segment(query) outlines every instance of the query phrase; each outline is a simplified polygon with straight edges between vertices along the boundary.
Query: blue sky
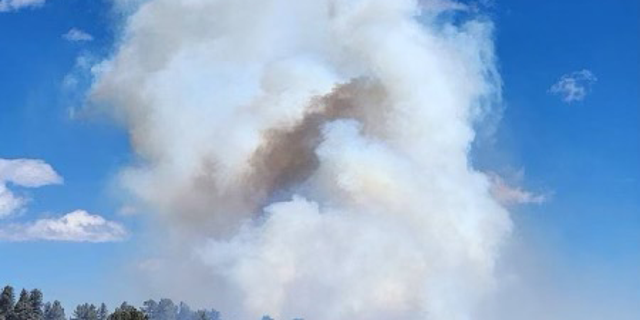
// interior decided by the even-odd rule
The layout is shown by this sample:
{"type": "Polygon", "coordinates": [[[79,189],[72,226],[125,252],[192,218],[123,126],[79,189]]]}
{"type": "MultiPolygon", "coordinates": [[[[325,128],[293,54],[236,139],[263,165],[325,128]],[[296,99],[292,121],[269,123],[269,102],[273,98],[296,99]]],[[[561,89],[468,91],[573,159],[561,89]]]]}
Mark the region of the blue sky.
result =
{"type": "MultiPolygon", "coordinates": [[[[505,92],[506,109],[499,133],[500,145],[508,151],[507,162],[526,169],[526,179],[531,188],[552,190],[551,199],[542,205],[519,208],[514,215],[519,230],[551,256],[552,266],[571,286],[591,282],[610,289],[604,289],[621,300],[640,296],[640,106],[638,90],[640,80],[638,26],[638,1],[554,1],[502,3],[497,10],[497,44],[505,92]],[[567,104],[547,90],[561,75],[584,69],[589,70],[598,78],[584,100],[567,104]]],[[[593,287],[584,290],[599,290],[593,287]]]]}
{"type": "MultiPolygon", "coordinates": [[[[546,198],[542,203],[516,206],[513,210],[518,235],[536,246],[551,270],[573,286],[586,278],[597,278],[593,288],[614,288],[621,300],[640,296],[640,104],[638,90],[640,86],[638,2],[630,0],[545,1],[496,1],[488,10],[496,25],[496,43],[504,89],[505,112],[489,155],[478,155],[478,164],[502,169],[501,173],[522,181],[522,188],[546,198]],[[576,85],[585,87],[585,95],[568,102],[566,85],[554,93],[551,88],[562,79],[575,79],[585,69],[594,77],[576,85]]],[[[17,287],[42,288],[47,298],[63,300],[69,305],[85,301],[115,303],[131,295],[118,290],[127,286],[114,285],[126,272],[122,266],[135,254],[136,232],[142,224],[141,217],[118,214],[121,204],[112,187],[113,176],[132,158],[124,129],[103,118],[70,118],[69,110],[78,106],[77,96],[63,86],[64,78],[72,72],[79,55],[105,56],[112,47],[118,16],[111,11],[109,1],[49,0],[43,6],[0,13],[0,159],[28,158],[45,160],[64,180],[64,184],[30,188],[12,187],[17,193],[26,194],[31,200],[21,213],[2,220],[0,224],[18,223],[65,214],[80,209],[126,226],[130,233],[125,241],[100,243],[74,243],[54,241],[17,242],[0,241],[0,284],[11,284],[17,287]],[[91,41],[74,41],[63,38],[73,27],[93,36],[91,41]]]]}

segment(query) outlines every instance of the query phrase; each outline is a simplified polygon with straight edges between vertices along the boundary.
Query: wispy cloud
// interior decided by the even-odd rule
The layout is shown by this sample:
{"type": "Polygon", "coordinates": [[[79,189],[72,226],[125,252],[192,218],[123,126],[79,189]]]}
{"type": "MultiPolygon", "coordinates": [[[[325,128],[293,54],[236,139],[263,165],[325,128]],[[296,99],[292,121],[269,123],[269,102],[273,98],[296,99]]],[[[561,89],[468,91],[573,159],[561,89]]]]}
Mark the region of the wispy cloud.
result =
{"type": "Polygon", "coordinates": [[[136,206],[129,205],[125,205],[121,207],[120,208],[117,212],[120,215],[125,216],[129,216],[138,214],[139,212],[138,208],[134,207],[136,206]]]}
{"type": "Polygon", "coordinates": [[[16,11],[21,9],[30,8],[34,8],[42,6],[47,0],[0,0],[0,12],[16,11]]]}
{"type": "Polygon", "coordinates": [[[466,5],[457,1],[441,0],[434,0],[428,1],[422,0],[418,2],[422,8],[437,11],[443,11],[452,10],[465,11],[470,8],[466,5]]]}
{"type": "MultiPolygon", "coordinates": [[[[504,205],[540,204],[544,203],[548,200],[548,196],[543,194],[536,193],[526,190],[522,187],[509,183],[501,176],[493,172],[488,174],[492,184],[491,191],[495,199],[504,205]]],[[[516,180],[522,180],[523,172],[521,169],[516,175],[516,180]]]]}
{"type": "Polygon", "coordinates": [[[0,240],[17,242],[32,241],[52,241],[85,242],[99,243],[106,242],[115,242],[124,240],[127,236],[127,232],[123,225],[116,222],[109,221],[98,215],[93,215],[83,210],[77,210],[57,218],[40,219],[33,222],[18,224],[11,224],[4,227],[0,227],[0,240]]]}
{"type": "Polygon", "coordinates": [[[25,206],[28,201],[26,197],[17,195],[9,189],[8,184],[29,188],[34,188],[54,184],[62,184],[63,180],[50,165],[41,160],[29,159],[0,159],[0,218],[10,215],[18,211],[25,206]]]}
{"type": "Polygon", "coordinates": [[[549,92],[560,96],[565,103],[570,103],[584,100],[591,87],[597,80],[596,76],[590,71],[586,69],[563,75],[549,90],[549,92]]]}
{"type": "Polygon", "coordinates": [[[94,39],[92,35],[82,30],[75,28],[71,28],[68,32],[62,35],[63,39],[73,42],[78,42],[91,41],[94,39]]]}

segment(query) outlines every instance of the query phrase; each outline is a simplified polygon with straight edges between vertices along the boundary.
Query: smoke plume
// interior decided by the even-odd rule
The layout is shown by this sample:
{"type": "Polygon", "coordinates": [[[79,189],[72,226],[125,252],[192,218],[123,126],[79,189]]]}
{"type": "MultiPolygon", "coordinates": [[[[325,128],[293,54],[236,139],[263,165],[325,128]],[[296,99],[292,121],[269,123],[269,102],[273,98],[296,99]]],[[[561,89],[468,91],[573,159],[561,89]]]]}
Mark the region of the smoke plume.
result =
{"type": "Polygon", "coordinates": [[[473,168],[469,154],[477,130],[500,98],[500,82],[494,62],[491,23],[466,11],[463,5],[441,1],[396,0],[154,0],[143,3],[127,20],[124,34],[113,57],[94,69],[97,75],[90,99],[109,108],[129,129],[132,145],[140,160],[121,172],[122,186],[155,214],[158,253],[140,265],[153,277],[155,290],[203,302],[214,301],[230,318],[255,319],[266,313],[278,319],[411,319],[472,320],[478,303],[493,289],[495,261],[512,225],[507,212],[491,195],[489,177],[473,168]]]}

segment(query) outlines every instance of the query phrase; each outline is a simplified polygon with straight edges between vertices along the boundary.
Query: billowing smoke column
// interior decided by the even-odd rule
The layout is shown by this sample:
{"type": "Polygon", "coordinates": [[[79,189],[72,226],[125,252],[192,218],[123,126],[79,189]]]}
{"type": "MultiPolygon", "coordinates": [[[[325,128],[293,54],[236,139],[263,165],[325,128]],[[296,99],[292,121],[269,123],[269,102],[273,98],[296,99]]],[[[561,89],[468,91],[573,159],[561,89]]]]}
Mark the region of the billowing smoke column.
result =
{"type": "Polygon", "coordinates": [[[92,91],[92,100],[111,106],[129,129],[133,146],[142,161],[122,172],[122,185],[156,213],[163,254],[147,265],[165,292],[196,291],[215,301],[225,300],[223,311],[238,319],[257,319],[265,313],[279,319],[416,319],[455,320],[474,319],[474,308],[492,286],[494,262],[511,225],[508,213],[490,196],[488,177],[473,169],[468,157],[477,127],[500,96],[500,83],[495,71],[490,22],[470,19],[455,24],[447,19],[464,6],[440,1],[380,0],[155,0],[144,3],[127,21],[124,37],[113,58],[103,63],[92,91]]]}

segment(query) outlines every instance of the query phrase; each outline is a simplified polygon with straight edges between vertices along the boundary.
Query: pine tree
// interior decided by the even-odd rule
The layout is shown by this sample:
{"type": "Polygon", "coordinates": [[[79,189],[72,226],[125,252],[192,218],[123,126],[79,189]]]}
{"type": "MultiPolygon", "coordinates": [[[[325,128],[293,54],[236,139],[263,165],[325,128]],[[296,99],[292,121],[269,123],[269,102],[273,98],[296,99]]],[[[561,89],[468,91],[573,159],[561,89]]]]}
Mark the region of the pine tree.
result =
{"type": "Polygon", "coordinates": [[[98,311],[96,306],[92,304],[89,305],[87,320],[98,320],[98,311]]]}
{"type": "Polygon", "coordinates": [[[6,320],[12,318],[11,314],[12,315],[15,302],[14,289],[10,286],[5,286],[0,296],[0,320],[6,320]]]}
{"type": "Polygon", "coordinates": [[[171,299],[161,299],[157,306],[156,313],[153,315],[156,317],[150,317],[151,320],[176,320],[177,314],[177,307],[171,299]]]}
{"type": "MultiPolygon", "coordinates": [[[[14,308],[13,317],[15,317],[15,320],[33,320],[33,313],[30,296],[26,289],[22,289],[18,302],[15,304],[14,308]]],[[[12,318],[8,320],[13,320],[12,318]]]]}
{"type": "Polygon", "coordinates": [[[180,302],[179,307],[179,311],[177,315],[177,320],[194,320],[194,316],[193,312],[189,306],[185,303],[184,302],[180,302]]]}
{"type": "Polygon", "coordinates": [[[200,310],[196,311],[193,315],[193,320],[220,320],[220,313],[214,309],[210,309],[212,310],[200,310]]]}
{"type": "Polygon", "coordinates": [[[103,302],[98,310],[98,320],[107,320],[109,314],[106,306],[103,302]]]}
{"type": "Polygon", "coordinates": [[[205,310],[198,310],[195,314],[195,320],[210,320],[205,310]]]}
{"type": "Polygon", "coordinates": [[[221,313],[214,309],[211,309],[211,310],[207,312],[208,316],[210,320],[219,320],[221,319],[220,314],[221,313]]]}
{"type": "Polygon", "coordinates": [[[141,309],[144,314],[151,320],[157,320],[158,307],[158,303],[154,300],[153,299],[149,299],[149,300],[143,302],[143,306],[141,309]]]}
{"type": "Polygon", "coordinates": [[[50,315],[52,306],[51,302],[46,302],[44,305],[44,307],[43,320],[51,320],[47,317],[50,315]]]}
{"type": "Polygon", "coordinates": [[[66,320],[66,317],[64,309],[61,304],[60,301],[56,300],[52,303],[54,304],[49,303],[45,304],[44,313],[44,320],[66,320]]]}
{"type": "Polygon", "coordinates": [[[73,316],[70,320],[98,320],[98,314],[97,309],[94,304],[90,304],[84,303],[86,304],[78,305],[74,311],[73,316]]]}
{"type": "Polygon", "coordinates": [[[149,319],[145,314],[134,307],[127,304],[124,301],[123,304],[112,313],[108,318],[108,320],[147,320],[149,319]]]}
{"type": "Polygon", "coordinates": [[[38,289],[33,289],[29,295],[30,299],[31,311],[31,315],[30,319],[33,320],[43,320],[43,296],[42,292],[38,289]]]}

